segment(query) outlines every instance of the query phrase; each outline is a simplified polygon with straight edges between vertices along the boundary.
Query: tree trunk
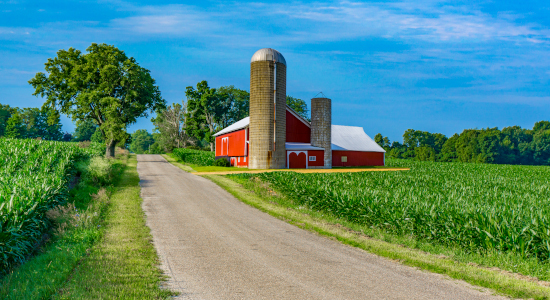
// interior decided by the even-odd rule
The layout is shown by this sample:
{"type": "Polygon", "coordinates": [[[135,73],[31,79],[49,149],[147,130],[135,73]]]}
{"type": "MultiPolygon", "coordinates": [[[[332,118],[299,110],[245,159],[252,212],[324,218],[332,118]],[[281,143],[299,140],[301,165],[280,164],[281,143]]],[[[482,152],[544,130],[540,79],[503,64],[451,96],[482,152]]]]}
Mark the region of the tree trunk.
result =
{"type": "Polygon", "coordinates": [[[214,152],[215,148],[214,150],[215,145],[214,147],[215,144],[214,143],[210,143],[210,151],[214,152]]]}
{"type": "Polygon", "coordinates": [[[106,156],[107,158],[111,157],[114,158],[115,156],[115,147],[117,143],[117,141],[116,140],[112,140],[107,144],[106,151],[106,156]]]}

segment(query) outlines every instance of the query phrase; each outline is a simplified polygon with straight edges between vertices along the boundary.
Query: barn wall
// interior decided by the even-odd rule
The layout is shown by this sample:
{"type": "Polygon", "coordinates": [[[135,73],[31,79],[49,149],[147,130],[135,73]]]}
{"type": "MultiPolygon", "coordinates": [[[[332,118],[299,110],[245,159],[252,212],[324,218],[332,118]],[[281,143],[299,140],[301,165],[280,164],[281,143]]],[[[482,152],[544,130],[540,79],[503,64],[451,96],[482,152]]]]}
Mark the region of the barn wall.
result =
{"type": "Polygon", "coordinates": [[[243,130],[236,131],[222,135],[216,137],[215,148],[215,156],[245,156],[246,136],[246,129],[241,129],[243,130]],[[228,153],[224,153],[222,150],[222,140],[227,137],[228,139],[228,153]]]}
{"type": "Polygon", "coordinates": [[[244,157],[230,157],[230,163],[232,167],[248,167],[248,159],[245,155],[244,157]]]}
{"type": "Polygon", "coordinates": [[[308,153],[308,167],[323,167],[324,165],[324,151],[322,150],[309,150],[308,153]],[[316,161],[309,161],[309,156],[314,156],[316,157],[316,161]]]}
{"type": "Polygon", "coordinates": [[[310,143],[311,131],[310,127],[305,124],[296,117],[290,112],[287,109],[286,114],[286,142],[310,143]]]}
{"type": "Polygon", "coordinates": [[[384,152],[372,152],[350,151],[338,151],[334,150],[332,153],[333,167],[352,166],[384,166],[384,152]],[[347,162],[342,164],[341,157],[343,156],[347,156],[347,162]]]}

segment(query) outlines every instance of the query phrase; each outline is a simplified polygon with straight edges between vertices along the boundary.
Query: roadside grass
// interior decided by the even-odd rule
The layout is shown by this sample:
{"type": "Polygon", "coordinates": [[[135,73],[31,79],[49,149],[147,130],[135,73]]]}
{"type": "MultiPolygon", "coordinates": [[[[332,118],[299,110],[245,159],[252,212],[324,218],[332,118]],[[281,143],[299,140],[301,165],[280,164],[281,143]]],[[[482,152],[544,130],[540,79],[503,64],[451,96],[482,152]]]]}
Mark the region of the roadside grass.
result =
{"type": "Polygon", "coordinates": [[[183,162],[176,156],[171,153],[167,153],[169,154],[161,154],[162,158],[163,157],[169,162],[182,170],[186,172],[196,172],[194,169],[187,164],[183,162]]]}
{"type": "MultiPolygon", "coordinates": [[[[139,181],[136,168],[136,156],[118,155],[112,166],[111,173],[115,174],[111,185],[100,189],[96,183],[112,176],[103,174],[91,180],[82,180],[71,190],[69,203],[48,213],[54,224],[49,240],[44,243],[27,262],[0,279],[0,299],[87,299],[166,298],[174,294],[159,287],[164,277],[157,266],[158,260],[141,208],[139,181]]],[[[107,167],[100,162],[91,162],[92,174],[107,167]]],[[[80,161],[81,167],[85,167],[80,161]]]]}
{"type": "Polygon", "coordinates": [[[535,270],[540,267],[536,260],[522,260],[517,257],[505,257],[498,253],[488,254],[466,253],[460,249],[453,249],[435,245],[412,239],[411,237],[391,235],[369,227],[348,222],[327,214],[311,210],[304,207],[297,206],[289,199],[276,193],[263,182],[233,178],[216,175],[201,175],[211,180],[245,203],[257,208],[262,211],[302,228],[384,257],[397,261],[403,264],[446,275],[452,278],[463,280],[471,284],[494,290],[496,293],[517,298],[550,299],[550,290],[548,282],[539,281],[535,278],[505,271],[495,268],[483,267],[479,265],[486,265],[490,266],[502,260],[507,264],[525,264],[536,273],[544,270],[535,270]]]}
{"type": "Polygon", "coordinates": [[[176,294],[161,288],[161,283],[165,277],[158,267],[158,258],[152,242],[149,228],[145,225],[145,217],[141,207],[140,190],[136,156],[132,155],[129,159],[111,197],[109,205],[104,222],[104,233],[100,241],[89,251],[89,255],[74,269],[69,280],[52,299],[164,299],[176,294]]]}

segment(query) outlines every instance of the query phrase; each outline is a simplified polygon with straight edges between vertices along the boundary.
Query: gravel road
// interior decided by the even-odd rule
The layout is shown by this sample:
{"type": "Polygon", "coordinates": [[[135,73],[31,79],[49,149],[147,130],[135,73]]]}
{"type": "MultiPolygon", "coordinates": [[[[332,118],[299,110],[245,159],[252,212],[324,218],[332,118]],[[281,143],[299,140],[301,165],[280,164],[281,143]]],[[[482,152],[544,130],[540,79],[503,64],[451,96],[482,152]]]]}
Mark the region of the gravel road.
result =
{"type": "Polygon", "coordinates": [[[440,275],[417,270],[317,235],[296,227],[244,204],[209,180],[183,171],[169,163],[161,155],[138,155],[138,167],[144,210],[163,269],[170,278],[166,287],[181,292],[177,299],[456,299],[506,299],[489,295],[460,281],[446,279],[440,275]]]}

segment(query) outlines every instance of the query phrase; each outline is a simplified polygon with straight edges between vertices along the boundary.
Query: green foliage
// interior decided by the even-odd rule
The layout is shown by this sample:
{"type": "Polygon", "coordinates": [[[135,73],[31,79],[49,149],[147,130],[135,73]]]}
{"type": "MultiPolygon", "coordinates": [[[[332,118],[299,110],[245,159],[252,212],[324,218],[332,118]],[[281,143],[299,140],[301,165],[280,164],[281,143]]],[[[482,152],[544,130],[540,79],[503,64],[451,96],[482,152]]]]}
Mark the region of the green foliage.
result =
{"type": "Polygon", "coordinates": [[[95,131],[91,137],[90,140],[94,143],[98,143],[105,144],[105,138],[103,133],[99,127],[96,127],[95,131]]]}
{"type": "Polygon", "coordinates": [[[307,104],[304,100],[292,97],[287,95],[286,98],[286,104],[302,117],[311,122],[311,120],[309,116],[309,111],[307,107],[307,104]]]}
{"type": "Polygon", "coordinates": [[[5,135],[5,129],[7,125],[8,120],[10,119],[12,115],[16,110],[16,109],[11,107],[7,105],[0,104],[0,137],[5,135]]]}
{"type": "Polygon", "coordinates": [[[389,151],[390,147],[390,142],[388,137],[383,137],[381,133],[377,133],[379,134],[375,135],[374,141],[380,146],[387,151],[389,151]]]}
{"type": "Polygon", "coordinates": [[[137,118],[147,116],[149,111],[160,109],[165,106],[165,102],[161,97],[160,92],[148,70],[138,65],[135,59],[127,56],[124,52],[111,45],[93,43],[88,49],[88,53],[84,54],[73,48],[57,51],[57,57],[48,60],[45,66],[47,74],[39,73],[28,82],[35,88],[34,95],[39,95],[47,98],[43,107],[59,111],[78,121],[93,120],[101,129],[108,143],[107,156],[114,156],[114,149],[116,144],[127,139],[126,129],[128,125],[135,123],[137,118]]]}
{"type": "Polygon", "coordinates": [[[91,141],[93,134],[97,131],[97,127],[99,127],[92,121],[94,120],[86,120],[82,121],[77,121],[76,127],[74,135],[74,141],[78,142],[85,141],[91,141]]]}
{"type": "Polygon", "coordinates": [[[218,122],[220,127],[219,129],[222,129],[248,116],[249,116],[249,109],[250,95],[248,91],[237,89],[232,85],[230,86],[223,86],[217,89],[216,92],[219,100],[222,104],[223,108],[218,122]]]}
{"type": "Polygon", "coordinates": [[[410,235],[419,239],[462,248],[475,252],[492,251],[517,254],[523,257],[534,257],[547,262],[550,256],[550,207],[547,202],[550,197],[550,169],[545,167],[452,163],[418,162],[407,160],[388,160],[389,165],[397,167],[410,167],[411,171],[399,172],[381,172],[306,174],[290,172],[277,172],[248,175],[229,175],[240,177],[256,177],[270,183],[270,187],[288,196],[299,205],[304,205],[314,210],[329,213],[346,220],[401,235],[410,235]]]}
{"type": "Polygon", "coordinates": [[[20,114],[16,112],[8,119],[7,124],[5,131],[5,136],[9,138],[24,138],[25,134],[25,127],[23,123],[23,119],[22,119],[20,114]]]}
{"type": "Polygon", "coordinates": [[[186,126],[185,131],[189,135],[197,140],[206,140],[211,146],[211,150],[213,150],[215,137],[212,135],[218,130],[217,121],[218,118],[226,108],[220,100],[216,92],[216,88],[209,88],[207,81],[202,81],[197,84],[197,90],[190,86],[187,87],[186,92],[187,101],[186,126]]]}
{"type": "Polygon", "coordinates": [[[155,141],[154,152],[151,153],[159,153],[170,152],[175,148],[185,147],[194,142],[190,136],[187,133],[185,123],[186,125],[187,103],[182,100],[182,104],[175,103],[162,110],[158,111],[156,117],[151,119],[155,127],[153,137],[155,141]]]}
{"type": "Polygon", "coordinates": [[[130,142],[129,150],[137,154],[142,154],[146,153],[149,149],[149,148],[154,142],[153,136],[150,133],[143,129],[139,129],[132,134],[131,143],[130,142]]]}
{"type": "Polygon", "coordinates": [[[33,140],[0,138],[0,161],[4,162],[0,171],[0,270],[7,271],[14,265],[21,263],[33,248],[49,225],[46,215],[47,211],[67,201],[68,195],[69,182],[76,171],[75,161],[86,159],[99,154],[96,148],[82,148],[76,143],[49,142],[33,140]]]}
{"type": "Polygon", "coordinates": [[[186,148],[178,148],[173,150],[173,154],[177,157],[183,162],[197,165],[202,166],[214,166],[215,162],[215,156],[214,152],[201,150],[197,150],[186,148]]]}
{"type": "Polygon", "coordinates": [[[0,136],[3,136],[15,138],[39,138],[45,140],[62,140],[62,136],[60,118],[58,113],[46,108],[41,109],[35,108],[25,108],[21,109],[16,107],[11,107],[8,105],[0,105],[0,136]]]}
{"type": "MultiPolygon", "coordinates": [[[[460,134],[456,134],[449,138],[441,134],[408,129],[403,135],[404,145],[394,141],[386,150],[388,157],[399,158],[406,158],[420,160],[452,162],[488,163],[505,164],[550,165],[550,121],[540,121],[535,124],[532,130],[524,129],[518,126],[507,127],[501,130],[497,128],[475,129],[467,129],[460,134]]],[[[375,141],[381,145],[388,145],[390,140],[386,142],[381,134],[375,135],[375,141]]]]}
{"type": "Polygon", "coordinates": [[[220,159],[216,159],[213,165],[214,166],[226,167],[230,167],[230,161],[224,158],[218,158],[220,159]]]}
{"type": "Polygon", "coordinates": [[[112,181],[114,175],[113,172],[114,171],[113,166],[109,160],[103,157],[96,156],[90,159],[88,164],[84,173],[84,180],[91,182],[95,185],[102,186],[106,185],[112,181]]]}

